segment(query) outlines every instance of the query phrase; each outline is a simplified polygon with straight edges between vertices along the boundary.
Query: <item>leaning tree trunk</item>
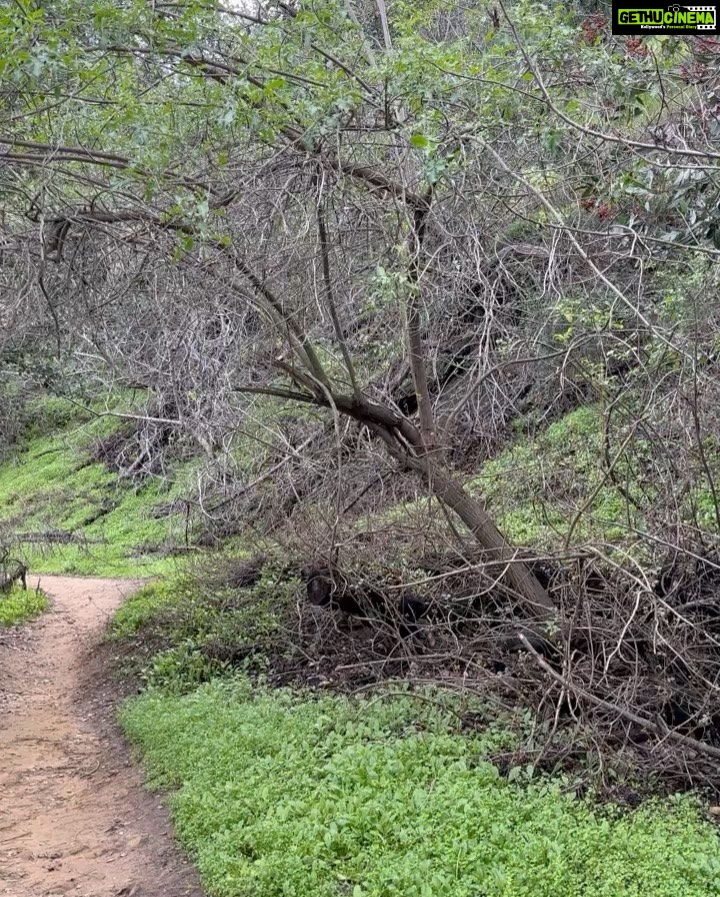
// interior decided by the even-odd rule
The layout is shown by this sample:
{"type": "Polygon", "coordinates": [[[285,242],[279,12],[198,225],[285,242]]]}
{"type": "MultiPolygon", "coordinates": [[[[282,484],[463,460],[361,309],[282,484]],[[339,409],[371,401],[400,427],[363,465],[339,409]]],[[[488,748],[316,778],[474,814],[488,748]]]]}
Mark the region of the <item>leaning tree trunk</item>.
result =
{"type": "Polygon", "coordinates": [[[430,467],[427,474],[427,480],[431,490],[446,506],[456,513],[472,533],[490,559],[503,566],[500,573],[524,601],[536,611],[542,619],[554,618],[555,607],[548,593],[526,564],[519,557],[517,552],[504,537],[485,508],[483,501],[473,496],[447,472],[430,467]]]}
{"type": "MultiPolygon", "coordinates": [[[[498,574],[517,594],[522,601],[544,620],[554,619],[556,608],[548,593],[518,553],[502,534],[481,499],[475,497],[460,483],[450,471],[433,460],[433,452],[426,449],[422,434],[413,423],[390,408],[364,398],[337,394],[332,397],[332,404],[339,411],[358,420],[383,439],[391,454],[405,466],[421,474],[432,493],[459,517],[471,532],[490,560],[499,566],[498,574]]],[[[328,405],[327,401],[317,397],[315,403],[328,405]]]]}
{"type": "Polygon", "coordinates": [[[413,446],[415,457],[413,466],[422,471],[431,492],[460,517],[475,537],[490,560],[498,562],[498,575],[517,592],[518,596],[544,620],[554,616],[553,602],[542,585],[501,533],[481,500],[474,497],[445,469],[437,464],[442,455],[435,444],[435,428],[433,408],[427,376],[425,352],[420,323],[421,319],[420,292],[421,264],[433,192],[431,187],[426,193],[421,204],[414,204],[410,218],[412,227],[409,240],[410,262],[407,273],[410,289],[406,327],[409,359],[419,408],[420,426],[417,438],[408,431],[402,434],[405,441],[413,446]]]}

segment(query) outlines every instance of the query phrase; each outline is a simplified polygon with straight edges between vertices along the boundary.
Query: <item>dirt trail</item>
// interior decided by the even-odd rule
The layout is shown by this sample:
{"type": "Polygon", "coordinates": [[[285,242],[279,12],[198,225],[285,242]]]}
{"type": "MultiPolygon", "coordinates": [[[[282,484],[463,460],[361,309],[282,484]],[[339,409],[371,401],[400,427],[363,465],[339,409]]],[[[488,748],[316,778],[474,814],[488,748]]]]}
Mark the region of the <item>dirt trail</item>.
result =
{"type": "Polygon", "coordinates": [[[40,585],[53,599],[53,610],[18,634],[0,629],[0,896],[35,897],[202,897],[194,872],[174,845],[168,816],[158,797],[143,790],[141,773],[131,764],[114,722],[106,686],[97,677],[98,664],[94,654],[108,616],[134,584],[109,580],[43,577],[40,585]]]}

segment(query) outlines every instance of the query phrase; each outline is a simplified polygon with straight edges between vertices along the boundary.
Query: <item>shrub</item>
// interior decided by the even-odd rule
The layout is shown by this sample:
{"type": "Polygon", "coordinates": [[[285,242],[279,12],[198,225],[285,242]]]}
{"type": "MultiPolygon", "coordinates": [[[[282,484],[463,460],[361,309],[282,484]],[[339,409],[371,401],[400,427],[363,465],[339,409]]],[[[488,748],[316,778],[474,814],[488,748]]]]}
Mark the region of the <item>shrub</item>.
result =
{"type": "Polygon", "coordinates": [[[175,577],[167,581],[148,584],[130,596],[115,614],[109,630],[109,639],[114,642],[133,641],[132,650],[125,658],[126,673],[139,678],[143,684],[157,686],[179,693],[185,693],[200,684],[235,667],[263,669],[265,657],[274,650],[288,650],[283,640],[283,626],[294,597],[296,584],[293,580],[280,581],[271,568],[265,571],[259,581],[249,589],[228,586],[196,574],[175,577]]]}

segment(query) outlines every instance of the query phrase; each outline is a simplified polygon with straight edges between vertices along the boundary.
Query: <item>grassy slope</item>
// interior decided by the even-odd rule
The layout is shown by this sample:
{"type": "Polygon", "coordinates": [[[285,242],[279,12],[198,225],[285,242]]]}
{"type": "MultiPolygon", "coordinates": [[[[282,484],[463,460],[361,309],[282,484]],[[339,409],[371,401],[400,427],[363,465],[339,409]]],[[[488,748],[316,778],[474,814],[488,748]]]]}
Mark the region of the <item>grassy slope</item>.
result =
{"type": "MultiPolygon", "coordinates": [[[[157,479],[138,488],[120,480],[102,465],[89,461],[89,450],[95,440],[118,425],[112,418],[97,418],[53,403],[56,430],[52,436],[35,434],[25,449],[0,464],[0,534],[60,531],[74,534],[82,544],[61,545],[27,541],[23,548],[34,571],[124,576],[172,573],[178,565],[166,552],[184,543],[184,520],[181,514],[159,519],[153,516],[154,507],[170,502],[182,492],[183,478],[193,468],[188,463],[175,470],[173,482],[157,479]]],[[[642,523],[612,484],[604,481],[597,460],[601,455],[601,427],[599,411],[583,407],[555,423],[535,439],[521,438],[468,481],[471,488],[482,493],[510,539],[519,544],[546,548],[562,546],[576,511],[592,498],[570,541],[573,545],[591,538],[620,544],[630,528],[642,523]]],[[[358,520],[358,528],[414,514],[413,502],[383,510],[374,517],[358,520]]]]}
{"type": "Polygon", "coordinates": [[[602,421],[599,409],[590,406],[577,409],[552,424],[533,439],[523,437],[487,464],[469,484],[487,497],[489,509],[496,515],[504,531],[513,542],[543,548],[560,548],[570,532],[571,545],[592,539],[604,542],[621,542],[628,533],[628,526],[638,526],[637,512],[625,502],[621,494],[606,477],[599,463],[602,456],[602,421]],[[579,509],[584,512],[571,534],[570,528],[579,509]]]}
{"type": "Polygon", "coordinates": [[[11,540],[15,534],[38,534],[52,532],[72,534],[79,544],[60,544],[43,540],[22,542],[21,550],[33,572],[72,573],[113,576],[145,576],[173,571],[177,563],[163,553],[176,544],[182,544],[183,524],[177,517],[154,519],[152,512],[157,504],[171,501],[181,490],[181,484],[152,481],[139,488],[120,480],[103,465],[91,461],[90,450],[95,440],[118,427],[115,419],[84,412],[66,403],[65,415],[56,414],[53,418],[58,429],[51,436],[32,434],[24,447],[0,463],[0,534],[11,540]]]}
{"type": "MultiPolygon", "coordinates": [[[[633,441],[634,464],[630,469],[625,461],[615,459],[614,478],[610,477],[604,464],[603,416],[599,406],[590,404],[569,412],[532,437],[522,435],[465,481],[469,489],[483,497],[503,532],[513,544],[549,551],[580,546],[591,542],[638,556],[644,550],[637,540],[637,532],[646,529],[643,510],[650,506],[649,497],[658,491],[657,473],[649,462],[650,474],[642,474],[642,440],[633,441]],[[641,499],[641,511],[623,495],[623,488],[641,499]]],[[[709,534],[718,532],[713,496],[699,462],[694,459],[695,469],[685,470],[691,484],[687,493],[672,510],[687,523],[694,522],[709,534]]],[[[423,508],[420,502],[406,502],[358,520],[358,528],[372,528],[380,522],[400,524],[423,508]]],[[[720,475],[720,453],[715,446],[706,446],[706,455],[716,480],[720,475]]],[[[611,455],[615,454],[625,434],[613,432],[611,455]]]]}

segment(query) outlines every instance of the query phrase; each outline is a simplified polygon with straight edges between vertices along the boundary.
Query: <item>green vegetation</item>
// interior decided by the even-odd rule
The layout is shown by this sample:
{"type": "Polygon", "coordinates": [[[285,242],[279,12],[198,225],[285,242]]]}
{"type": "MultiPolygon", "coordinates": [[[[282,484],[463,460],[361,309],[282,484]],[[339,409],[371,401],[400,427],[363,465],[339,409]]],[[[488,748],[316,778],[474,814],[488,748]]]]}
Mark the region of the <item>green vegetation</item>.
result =
{"type": "MultiPolygon", "coordinates": [[[[262,669],[269,654],[289,650],[282,640],[284,622],[294,597],[294,583],[286,581],[280,584],[267,569],[258,583],[251,588],[239,589],[217,583],[207,576],[179,576],[146,585],[129,598],[114,616],[108,635],[110,641],[131,647],[130,660],[125,658],[124,673],[138,676],[145,684],[162,686],[171,692],[186,692],[238,665],[262,669]]],[[[214,561],[209,559],[204,566],[210,567],[214,561]]],[[[215,559],[215,563],[223,565],[223,560],[215,559]]]]}
{"type": "Polygon", "coordinates": [[[479,735],[458,735],[455,716],[444,707],[407,697],[393,699],[299,698],[290,693],[256,690],[245,680],[213,682],[184,697],[151,691],[127,705],[121,717],[126,733],[144,751],[153,786],[178,788],[171,800],[178,835],[197,863],[210,896],[221,897],[335,897],[339,894],[370,897],[525,897],[709,897],[720,894],[720,842],[712,827],[702,822],[691,800],[679,799],[664,807],[649,804],[631,814],[595,807],[563,794],[562,782],[504,780],[486,757],[517,744],[517,737],[492,724],[479,735]]]}
{"type": "Polygon", "coordinates": [[[15,585],[6,592],[0,594],[0,626],[12,626],[37,617],[49,608],[49,600],[42,591],[29,589],[25,590],[20,585],[15,585]]]}
{"type": "Polygon", "coordinates": [[[572,533],[572,543],[582,542],[592,538],[605,542],[618,542],[626,536],[628,524],[637,525],[637,511],[627,503],[618,489],[608,479],[601,465],[603,454],[603,421],[599,407],[585,406],[567,414],[534,437],[522,437],[485,466],[471,484],[487,497],[489,507],[496,515],[504,532],[515,543],[546,548],[561,547],[578,512],[582,510],[582,516],[572,533]]]}
{"type": "Polygon", "coordinates": [[[114,615],[110,630],[110,639],[117,640],[135,635],[143,626],[148,624],[158,617],[162,610],[180,602],[185,594],[182,585],[182,581],[178,579],[172,579],[165,581],[149,583],[136,591],[127,599],[114,615]]]}
{"type": "Polygon", "coordinates": [[[97,440],[119,428],[118,418],[102,417],[65,400],[51,398],[37,403],[35,422],[26,433],[23,445],[0,465],[0,530],[11,538],[19,536],[24,557],[33,572],[68,573],[114,576],[154,575],[173,572],[177,566],[171,552],[184,538],[184,520],[178,522],[178,516],[154,516],[154,510],[158,504],[169,505],[184,489],[183,466],[179,464],[172,483],[158,477],[140,485],[119,480],[116,474],[91,458],[91,451],[97,440]]]}

